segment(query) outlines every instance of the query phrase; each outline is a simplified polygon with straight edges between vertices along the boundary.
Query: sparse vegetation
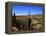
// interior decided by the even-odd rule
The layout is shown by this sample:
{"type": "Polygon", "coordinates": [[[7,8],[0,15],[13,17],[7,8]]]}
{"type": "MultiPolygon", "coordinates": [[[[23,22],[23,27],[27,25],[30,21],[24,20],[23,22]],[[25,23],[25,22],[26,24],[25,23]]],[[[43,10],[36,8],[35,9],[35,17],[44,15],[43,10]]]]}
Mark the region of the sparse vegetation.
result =
{"type": "MultiPolygon", "coordinates": [[[[43,16],[37,15],[33,15],[33,16],[29,18],[31,19],[30,28],[31,30],[28,31],[32,31],[37,32],[44,31],[43,28],[44,30],[43,25],[44,25],[43,22],[43,18],[42,20],[43,16]]],[[[16,17],[16,24],[19,32],[20,31],[27,31],[28,29],[28,23],[29,19],[27,18],[30,16],[24,16],[22,17],[21,15],[20,17],[16,17]]]]}

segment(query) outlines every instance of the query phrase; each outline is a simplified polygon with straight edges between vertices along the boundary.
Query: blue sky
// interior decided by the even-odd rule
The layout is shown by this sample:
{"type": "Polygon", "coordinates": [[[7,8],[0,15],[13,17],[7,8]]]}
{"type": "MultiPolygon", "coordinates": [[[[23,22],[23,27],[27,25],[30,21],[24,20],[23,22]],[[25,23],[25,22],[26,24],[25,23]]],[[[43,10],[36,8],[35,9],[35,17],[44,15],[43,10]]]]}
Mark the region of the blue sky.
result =
{"type": "Polygon", "coordinates": [[[30,13],[30,15],[42,14],[43,7],[42,6],[38,6],[30,5],[12,5],[12,14],[13,16],[15,12],[15,15],[29,15],[29,11],[30,13]]]}

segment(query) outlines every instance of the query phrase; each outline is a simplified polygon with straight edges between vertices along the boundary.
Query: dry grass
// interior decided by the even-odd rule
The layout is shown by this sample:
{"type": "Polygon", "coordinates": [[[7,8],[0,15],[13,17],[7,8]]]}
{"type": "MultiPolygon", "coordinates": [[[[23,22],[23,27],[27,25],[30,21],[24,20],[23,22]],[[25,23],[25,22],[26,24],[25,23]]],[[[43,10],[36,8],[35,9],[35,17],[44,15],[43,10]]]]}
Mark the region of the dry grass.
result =
{"type": "MultiPolygon", "coordinates": [[[[43,24],[44,26],[43,22],[44,24],[43,19],[44,18],[43,15],[32,15],[30,16],[31,22],[30,26],[31,30],[35,32],[35,31],[38,32],[44,31],[44,27],[43,24]]],[[[28,24],[28,20],[29,16],[16,16],[16,19],[26,23],[27,24],[28,24]]],[[[22,30],[21,29],[21,31],[22,31],[22,30]]]]}

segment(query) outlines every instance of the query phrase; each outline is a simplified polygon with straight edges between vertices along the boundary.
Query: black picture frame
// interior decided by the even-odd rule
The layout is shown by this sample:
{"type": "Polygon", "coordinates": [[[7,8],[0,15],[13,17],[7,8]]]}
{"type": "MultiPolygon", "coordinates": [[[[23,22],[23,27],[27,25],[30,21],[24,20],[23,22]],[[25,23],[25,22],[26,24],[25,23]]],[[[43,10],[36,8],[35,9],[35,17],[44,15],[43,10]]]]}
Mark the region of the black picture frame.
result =
{"type": "MultiPolygon", "coordinates": [[[[43,15],[44,19],[43,17],[44,22],[43,20],[44,24],[43,22],[44,26],[43,24],[44,28],[44,29],[43,33],[45,30],[45,4],[43,3],[35,3],[23,2],[6,2],[5,5],[5,33],[10,34],[17,34],[28,33],[36,33],[34,32],[12,32],[10,31],[11,29],[10,30],[11,26],[12,22],[11,24],[12,18],[10,12],[11,14],[11,5],[14,4],[20,5],[20,4],[24,5],[22,4],[28,5],[32,5],[39,6],[39,5],[43,6],[43,15]]],[[[37,31],[37,33],[38,33],[38,32],[37,31]]]]}

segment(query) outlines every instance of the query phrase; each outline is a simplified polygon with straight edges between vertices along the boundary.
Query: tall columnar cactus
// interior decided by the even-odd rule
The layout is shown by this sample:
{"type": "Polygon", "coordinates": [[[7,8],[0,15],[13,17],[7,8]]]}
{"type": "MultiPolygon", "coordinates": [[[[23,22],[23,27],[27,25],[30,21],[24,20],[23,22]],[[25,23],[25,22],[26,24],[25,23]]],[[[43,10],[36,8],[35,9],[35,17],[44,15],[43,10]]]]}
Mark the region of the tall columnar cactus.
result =
{"type": "Polygon", "coordinates": [[[29,11],[29,16],[28,25],[29,31],[30,29],[31,20],[30,17],[30,13],[29,11]]]}

